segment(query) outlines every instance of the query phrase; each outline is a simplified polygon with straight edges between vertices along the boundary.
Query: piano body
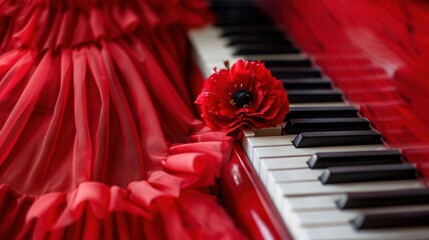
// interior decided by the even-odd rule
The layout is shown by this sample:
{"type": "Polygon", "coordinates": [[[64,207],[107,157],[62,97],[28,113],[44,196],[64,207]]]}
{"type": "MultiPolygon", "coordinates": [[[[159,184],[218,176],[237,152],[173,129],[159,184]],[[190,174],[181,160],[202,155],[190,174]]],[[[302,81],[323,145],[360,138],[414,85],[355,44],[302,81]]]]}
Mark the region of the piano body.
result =
{"type": "Polygon", "coordinates": [[[429,239],[429,194],[427,187],[429,155],[428,95],[429,57],[429,1],[389,0],[381,1],[363,0],[359,1],[335,0],[271,0],[249,1],[213,0],[212,7],[217,16],[216,25],[197,30],[190,34],[202,71],[207,77],[215,66],[222,67],[224,60],[234,61],[238,59],[263,60],[275,76],[282,80],[291,102],[291,111],[281,128],[244,131],[243,143],[237,143],[232,159],[224,169],[220,182],[220,195],[225,207],[235,219],[237,224],[253,239],[429,239]]]}

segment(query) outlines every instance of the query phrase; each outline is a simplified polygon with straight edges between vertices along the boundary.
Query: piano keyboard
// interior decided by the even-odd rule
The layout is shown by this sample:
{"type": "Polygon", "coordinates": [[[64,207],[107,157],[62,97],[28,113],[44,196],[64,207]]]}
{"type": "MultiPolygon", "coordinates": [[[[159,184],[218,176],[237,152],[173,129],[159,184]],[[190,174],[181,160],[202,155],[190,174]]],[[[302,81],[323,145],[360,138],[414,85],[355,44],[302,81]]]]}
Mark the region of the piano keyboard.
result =
{"type": "Polygon", "coordinates": [[[203,73],[207,76],[211,74],[214,67],[222,68],[225,60],[232,62],[241,59],[264,61],[273,74],[282,81],[289,96],[291,110],[282,127],[257,130],[244,130],[242,147],[260,180],[293,238],[313,240],[333,239],[428,239],[429,229],[425,226],[429,225],[429,192],[419,180],[415,166],[404,162],[398,151],[389,149],[378,131],[372,128],[368,120],[359,115],[357,108],[349,104],[344,98],[342,94],[317,67],[313,65],[311,59],[303,53],[276,27],[254,7],[247,5],[246,1],[223,1],[214,1],[213,8],[218,17],[217,25],[191,32],[190,37],[203,73]]]}

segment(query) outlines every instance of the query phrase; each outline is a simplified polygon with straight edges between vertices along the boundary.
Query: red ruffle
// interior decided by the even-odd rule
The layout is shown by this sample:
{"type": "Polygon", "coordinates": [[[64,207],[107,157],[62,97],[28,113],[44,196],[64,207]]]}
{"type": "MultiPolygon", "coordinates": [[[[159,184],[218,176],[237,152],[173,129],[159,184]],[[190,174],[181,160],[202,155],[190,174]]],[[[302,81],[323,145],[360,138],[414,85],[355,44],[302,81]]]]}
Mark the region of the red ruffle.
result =
{"type": "Polygon", "coordinates": [[[150,1],[136,0],[125,1],[113,0],[108,1],[96,0],[87,1],[39,0],[22,0],[17,18],[11,18],[12,13],[17,13],[18,6],[8,2],[0,4],[0,21],[0,34],[3,38],[0,42],[0,46],[7,44],[9,49],[24,46],[39,49],[47,49],[68,48],[90,43],[97,43],[101,40],[109,40],[127,36],[139,29],[145,33],[160,34],[155,31],[163,31],[170,26],[190,28],[202,26],[212,19],[206,3],[201,0],[181,0],[150,1]],[[11,43],[8,42],[11,37],[11,43]]]}
{"type": "Polygon", "coordinates": [[[9,24],[0,21],[0,58],[0,194],[0,237],[7,239],[197,239],[205,238],[238,239],[243,237],[209,191],[231,151],[231,139],[220,133],[208,132],[194,116],[191,92],[199,92],[200,84],[191,81],[200,79],[190,55],[190,46],[186,39],[185,28],[204,24],[209,19],[203,10],[206,6],[199,0],[131,1],[109,0],[17,0],[0,3],[0,20],[8,18],[9,24]],[[178,143],[170,147],[168,142],[178,143]]]}
{"type": "Polygon", "coordinates": [[[0,220],[3,224],[0,224],[0,236],[4,239],[16,239],[21,232],[25,225],[25,218],[28,211],[34,201],[34,197],[19,194],[12,190],[9,186],[5,185],[0,185],[0,220]]]}
{"type": "MultiPolygon", "coordinates": [[[[4,198],[1,207],[16,205],[18,214],[14,213],[3,215],[11,218],[23,238],[31,237],[36,239],[69,237],[81,239],[129,237],[139,239],[143,235],[150,238],[192,239],[206,237],[239,238],[240,234],[226,214],[210,195],[202,194],[200,190],[212,186],[231,150],[231,139],[220,133],[207,132],[193,114],[170,80],[164,73],[149,49],[135,37],[128,41],[102,42],[100,47],[92,45],[73,50],[63,50],[57,53],[49,51],[39,55],[38,51],[17,49],[0,56],[0,152],[0,182],[21,193],[14,198],[4,198]],[[170,149],[165,142],[164,136],[174,139],[182,139],[197,130],[196,134],[188,138],[189,143],[173,145],[170,149]],[[29,204],[20,203],[21,199],[29,199],[29,204]],[[166,236],[159,235],[167,229],[166,236]]],[[[6,192],[13,192],[8,187],[3,186],[6,192]]],[[[6,230],[0,227],[0,234],[6,230]]]]}
{"type": "Polygon", "coordinates": [[[84,182],[71,192],[57,192],[44,194],[36,198],[18,194],[5,185],[0,186],[0,206],[3,213],[0,218],[4,224],[0,225],[0,235],[7,238],[60,239],[169,239],[200,239],[204,238],[239,239],[243,238],[225,212],[217,203],[215,198],[198,190],[212,185],[214,176],[218,174],[220,169],[231,150],[231,139],[216,133],[197,134],[194,139],[205,139],[209,141],[177,145],[170,150],[172,154],[167,158],[165,163],[166,171],[157,171],[151,174],[147,181],[132,182],[124,189],[115,186],[111,187],[98,182],[84,182]],[[220,156],[220,152],[226,153],[220,156]]]}
{"type": "Polygon", "coordinates": [[[132,49],[127,42],[117,42],[105,43],[102,48],[91,46],[74,51],[63,51],[58,54],[47,52],[40,56],[34,51],[24,50],[11,51],[0,57],[0,127],[0,149],[2,153],[0,160],[0,178],[1,182],[14,183],[17,189],[38,193],[60,189],[72,189],[76,182],[94,180],[125,187],[129,182],[141,179],[149,172],[160,168],[160,161],[164,159],[167,149],[164,136],[176,143],[203,125],[195,119],[193,113],[154,59],[147,48],[136,40],[132,49]],[[22,165],[32,165],[32,172],[23,169],[22,165]],[[30,183],[27,179],[35,179],[30,183]]]}
{"type": "MultiPolygon", "coordinates": [[[[86,182],[70,193],[51,193],[43,195],[34,200],[34,197],[18,194],[5,185],[0,185],[0,205],[1,215],[0,236],[6,239],[134,239],[230,239],[243,239],[244,237],[236,228],[225,212],[217,203],[215,198],[196,190],[188,189],[183,189],[179,192],[167,192],[162,189],[159,183],[153,184],[145,181],[131,183],[127,190],[116,187],[109,187],[103,184],[94,182],[86,182]]],[[[173,181],[180,179],[170,176],[173,181]]]]}

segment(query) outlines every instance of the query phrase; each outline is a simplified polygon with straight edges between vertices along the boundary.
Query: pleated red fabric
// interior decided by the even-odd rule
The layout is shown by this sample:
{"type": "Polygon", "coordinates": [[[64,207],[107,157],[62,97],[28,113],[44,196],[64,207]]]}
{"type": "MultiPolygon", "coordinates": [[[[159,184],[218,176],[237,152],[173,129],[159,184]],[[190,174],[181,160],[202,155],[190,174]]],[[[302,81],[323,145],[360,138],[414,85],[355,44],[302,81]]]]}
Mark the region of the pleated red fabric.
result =
{"type": "Polygon", "coordinates": [[[1,0],[0,20],[9,19],[0,23],[1,48],[0,63],[0,168],[0,222],[0,237],[4,239],[241,239],[243,235],[210,193],[222,166],[229,158],[232,147],[232,139],[221,133],[211,132],[196,118],[192,102],[201,85],[201,78],[190,55],[185,29],[203,24],[210,19],[204,16],[205,5],[196,0],[181,1],[105,0],[1,0]]]}

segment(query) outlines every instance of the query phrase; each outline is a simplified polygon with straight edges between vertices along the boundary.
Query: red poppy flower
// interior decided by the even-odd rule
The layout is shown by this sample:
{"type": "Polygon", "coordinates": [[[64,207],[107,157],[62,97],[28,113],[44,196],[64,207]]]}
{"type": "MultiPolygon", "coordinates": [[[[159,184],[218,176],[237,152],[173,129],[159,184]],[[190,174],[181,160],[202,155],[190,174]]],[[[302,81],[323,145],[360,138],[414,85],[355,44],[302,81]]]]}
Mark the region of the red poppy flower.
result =
{"type": "Polygon", "coordinates": [[[283,122],[287,113],[289,112],[289,102],[281,81],[272,76],[270,71],[260,62],[255,62],[239,60],[229,69],[216,70],[206,81],[202,90],[195,103],[200,105],[202,116],[206,123],[212,130],[230,133],[244,126],[254,128],[271,127],[283,122]]]}

